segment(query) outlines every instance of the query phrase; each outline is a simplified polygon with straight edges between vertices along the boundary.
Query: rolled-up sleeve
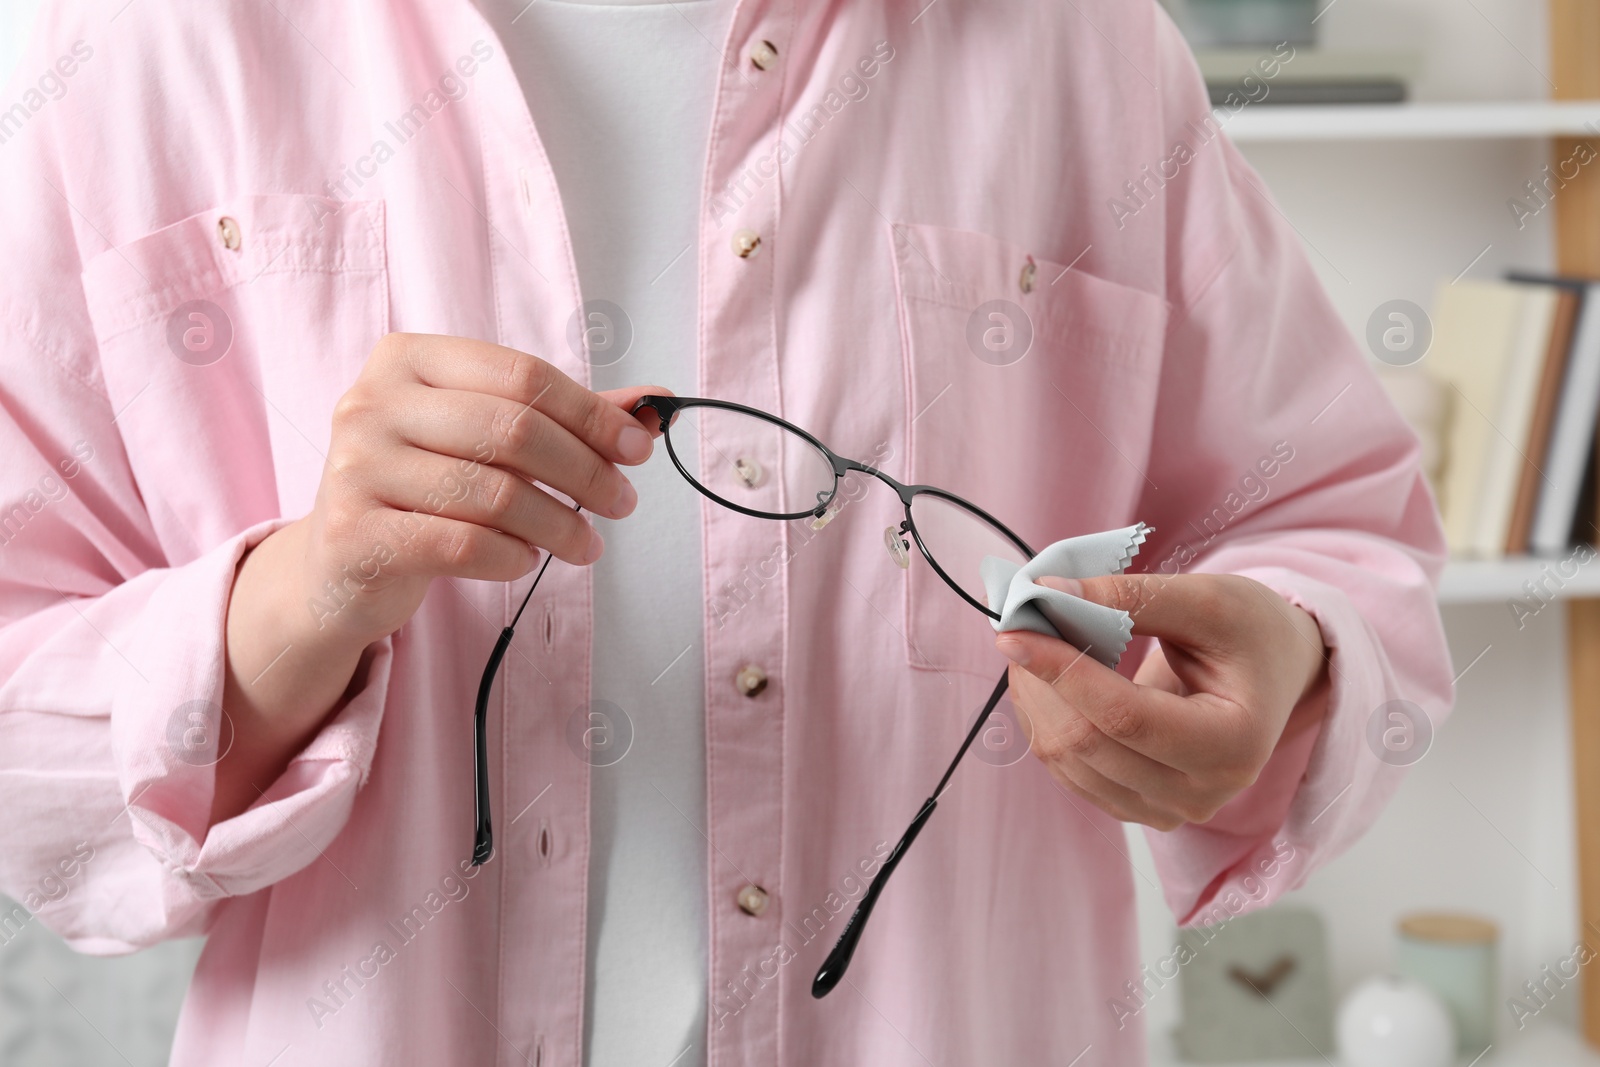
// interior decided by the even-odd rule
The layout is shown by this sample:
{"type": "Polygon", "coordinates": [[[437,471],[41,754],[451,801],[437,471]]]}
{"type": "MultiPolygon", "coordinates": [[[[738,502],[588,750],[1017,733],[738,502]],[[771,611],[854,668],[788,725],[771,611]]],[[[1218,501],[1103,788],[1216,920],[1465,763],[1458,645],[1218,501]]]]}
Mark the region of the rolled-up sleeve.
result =
{"type": "Polygon", "coordinates": [[[105,612],[114,631],[125,618],[133,662],[149,665],[148,685],[123,686],[112,696],[112,749],[120,790],[129,799],[133,835],[201,899],[252,892],[286,877],[313,861],[341,828],[371,764],[389,673],[391,649],[387,639],[368,649],[342,705],[274,785],[247,811],[208,829],[216,755],[232,741],[232,731],[221,710],[226,667],[223,643],[230,588],[236,567],[246,548],[282,524],[275,521],[256,526],[184,567],[161,572],[132,616],[118,607],[105,612]]]}
{"type": "Polygon", "coordinates": [[[181,566],[137,566],[151,549],[144,518],[106,412],[95,413],[93,393],[58,375],[12,333],[0,331],[7,380],[31,382],[27,397],[9,396],[0,424],[0,495],[5,543],[0,548],[0,809],[9,813],[0,836],[0,889],[23,903],[38,902],[38,917],[83,951],[116,953],[203,930],[211,902],[261,889],[312,863],[340,830],[372,762],[393,653],[387,639],[368,649],[346,694],[319,732],[254,806],[235,817],[209,827],[216,759],[233,738],[223,707],[226,617],[234,575],[244,552],[281,525],[281,519],[260,522],[181,566]],[[69,479],[54,456],[70,456],[75,442],[82,457],[69,460],[69,479]],[[30,375],[12,375],[9,368],[33,356],[30,375]],[[75,872],[58,893],[64,859],[75,872]],[[57,393],[40,387],[54,376],[64,387],[57,393]]]}
{"type": "MultiPolygon", "coordinates": [[[[1415,731],[1417,743],[1442,722],[1451,707],[1452,674],[1434,592],[1446,553],[1435,505],[1421,473],[1419,445],[1382,390],[1359,347],[1332,308],[1297,235],[1254,172],[1225,137],[1198,146],[1183,178],[1169,185],[1166,218],[1173,316],[1164,357],[1149,483],[1139,516],[1158,528],[1142,557],[1151,571],[1233,573],[1255,579],[1316,618],[1327,650],[1327,687],[1314,698],[1327,703],[1319,725],[1285,738],[1257,781],[1208,823],[1149,835],[1169,904],[1182,922],[1206,921],[1269,902],[1303,883],[1310,871],[1349,846],[1372,822],[1398,785],[1407,761],[1374,742],[1393,720],[1415,731]]],[[[1164,47],[1170,113],[1164,119],[1176,138],[1190,134],[1210,110],[1191,56],[1168,26],[1164,47]]]]}
{"type": "MultiPolygon", "coordinates": [[[[233,535],[175,549],[153,521],[161,490],[128,456],[106,388],[80,276],[84,260],[106,248],[89,215],[71,202],[61,162],[69,100],[34,118],[0,156],[0,397],[0,813],[0,888],[83,951],[113,953],[204,930],[217,901],[261,889],[316,861],[344,824],[373,759],[393,651],[387,639],[367,649],[351,686],[318,733],[253,807],[236,817],[208,827],[217,753],[232,737],[221,710],[226,672],[225,624],[234,574],[247,550],[280,526],[271,482],[239,495],[250,507],[219,520],[233,535]]],[[[238,456],[194,455],[194,464],[238,463],[241,483],[255,474],[238,456]]],[[[50,45],[36,44],[39,64],[48,62],[50,45]]]]}

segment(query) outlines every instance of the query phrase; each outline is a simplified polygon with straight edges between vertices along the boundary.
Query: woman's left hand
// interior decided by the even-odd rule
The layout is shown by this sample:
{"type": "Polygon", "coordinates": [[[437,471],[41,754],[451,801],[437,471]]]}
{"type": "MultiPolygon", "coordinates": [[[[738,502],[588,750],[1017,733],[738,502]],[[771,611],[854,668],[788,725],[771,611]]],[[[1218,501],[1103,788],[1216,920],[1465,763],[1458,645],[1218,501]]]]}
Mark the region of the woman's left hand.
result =
{"type": "Polygon", "coordinates": [[[1132,614],[1135,634],[1159,639],[1131,681],[1063,641],[1024,630],[997,635],[997,648],[1014,661],[1009,675],[1013,704],[1032,731],[1032,749],[1064,787],[1119,819],[1168,830],[1190,823],[1203,823],[1255,781],[1280,742],[1319,722],[1325,707],[1325,650],[1317,622],[1306,612],[1254,580],[1233,575],[1163,575],[1139,574],[1082,580],[1042,579],[1044,584],[1132,614]]]}

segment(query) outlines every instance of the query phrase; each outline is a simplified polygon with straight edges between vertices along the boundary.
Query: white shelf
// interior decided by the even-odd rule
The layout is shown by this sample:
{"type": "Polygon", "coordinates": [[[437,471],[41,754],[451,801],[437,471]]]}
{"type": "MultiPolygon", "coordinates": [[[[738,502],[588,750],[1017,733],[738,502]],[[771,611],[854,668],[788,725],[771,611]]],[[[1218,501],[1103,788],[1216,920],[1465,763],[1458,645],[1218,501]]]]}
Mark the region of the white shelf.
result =
{"type": "Polygon", "coordinates": [[[1215,114],[1224,129],[1235,142],[1530,138],[1600,134],[1600,100],[1555,102],[1551,101],[1345,105],[1252,105],[1230,115],[1223,109],[1215,114]]]}
{"type": "MultiPolygon", "coordinates": [[[[1572,1030],[1557,1024],[1542,1024],[1536,1022],[1522,1033],[1501,1033],[1488,1052],[1475,1062],[1475,1067],[1600,1067],[1600,1053],[1586,1046],[1572,1030]]],[[[1149,1067],[1193,1067],[1190,1062],[1176,1058],[1166,1037],[1151,1034],[1149,1067]]],[[[1254,1061],[1236,1067],[1329,1067],[1328,1061],[1321,1059],[1254,1061]]],[[[1467,1061],[1465,1057],[1458,1062],[1458,1067],[1466,1067],[1467,1061]]],[[[1233,1065],[1213,1064],[1208,1067],[1233,1067],[1233,1065]]]]}
{"type": "Polygon", "coordinates": [[[1530,594],[1523,584],[1531,580],[1542,591],[1541,600],[1600,596],[1600,558],[1591,557],[1588,563],[1580,565],[1575,558],[1565,556],[1560,558],[1512,558],[1500,560],[1452,560],[1447,565],[1441,581],[1438,601],[1442,604],[1468,604],[1527,599],[1530,594]]]}

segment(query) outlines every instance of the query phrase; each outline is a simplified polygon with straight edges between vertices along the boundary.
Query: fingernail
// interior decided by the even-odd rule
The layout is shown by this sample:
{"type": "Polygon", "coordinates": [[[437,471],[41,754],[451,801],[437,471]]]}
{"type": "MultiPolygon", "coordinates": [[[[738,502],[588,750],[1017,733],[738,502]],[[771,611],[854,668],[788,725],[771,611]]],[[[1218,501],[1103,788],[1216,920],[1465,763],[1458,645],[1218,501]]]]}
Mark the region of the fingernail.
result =
{"type": "Polygon", "coordinates": [[[1026,669],[1030,656],[1029,649],[1025,643],[1011,638],[1002,637],[997,640],[996,648],[1009,659],[1026,669]]]}
{"type": "Polygon", "coordinates": [[[599,559],[604,549],[604,541],[598,531],[591,528],[591,537],[585,555],[584,564],[590,564],[599,559]]]}
{"type": "Polygon", "coordinates": [[[613,516],[619,518],[629,515],[634,509],[638,500],[638,495],[634,486],[629,482],[625,480],[622,488],[612,506],[611,511],[613,516]]]}
{"type": "Polygon", "coordinates": [[[626,461],[642,462],[650,457],[653,448],[651,437],[642,427],[631,425],[625,427],[619,435],[617,446],[619,455],[626,461]]]}
{"type": "Polygon", "coordinates": [[[1051,576],[1045,576],[1037,579],[1037,584],[1082,598],[1083,593],[1082,583],[1079,579],[1051,576]]]}

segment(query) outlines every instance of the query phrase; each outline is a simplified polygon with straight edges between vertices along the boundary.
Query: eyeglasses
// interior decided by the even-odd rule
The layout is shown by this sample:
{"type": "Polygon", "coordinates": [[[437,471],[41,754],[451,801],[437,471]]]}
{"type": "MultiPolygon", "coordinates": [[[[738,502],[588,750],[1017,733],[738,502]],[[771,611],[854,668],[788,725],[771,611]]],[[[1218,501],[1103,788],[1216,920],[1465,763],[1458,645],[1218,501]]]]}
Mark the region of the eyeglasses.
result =
{"type": "MultiPolygon", "coordinates": [[[[840,482],[853,471],[868,475],[895,489],[905,510],[905,520],[884,530],[884,542],[893,561],[902,568],[910,567],[912,542],[930,566],[965,601],[994,620],[1002,616],[987,605],[979,565],[989,555],[1020,564],[1035,555],[1025,542],[996,518],[960,496],[930,485],[904,485],[867,463],[839,456],[807,431],[761,410],[720,400],[649,395],[638,400],[631,413],[654,410],[672,463],[698,491],[721,505],[751,517],[778,520],[804,520],[819,531],[841,511],[840,482]]],[[[885,885],[936,808],[939,796],[1008,688],[1008,673],[1003,673],[936,786],[880,868],[812,983],[812,996],[825,997],[842,978],[885,885]]],[[[487,761],[487,706],[493,682],[521,616],[551,559],[548,554],[510,624],[501,631],[480,683],[475,710],[476,829],[472,863],[485,864],[493,853],[487,761]]]]}

